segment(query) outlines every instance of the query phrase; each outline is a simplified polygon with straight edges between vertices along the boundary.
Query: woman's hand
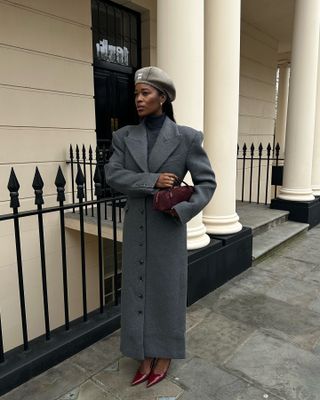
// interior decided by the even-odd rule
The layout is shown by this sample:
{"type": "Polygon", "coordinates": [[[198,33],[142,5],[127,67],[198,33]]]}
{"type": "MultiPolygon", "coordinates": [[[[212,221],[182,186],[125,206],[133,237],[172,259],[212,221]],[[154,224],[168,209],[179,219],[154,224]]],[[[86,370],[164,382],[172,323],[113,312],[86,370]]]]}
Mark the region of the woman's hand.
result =
{"type": "Polygon", "coordinates": [[[175,174],[171,173],[161,173],[158,179],[155,184],[155,187],[160,189],[169,188],[173,186],[177,179],[178,181],[179,179],[175,174]]]}

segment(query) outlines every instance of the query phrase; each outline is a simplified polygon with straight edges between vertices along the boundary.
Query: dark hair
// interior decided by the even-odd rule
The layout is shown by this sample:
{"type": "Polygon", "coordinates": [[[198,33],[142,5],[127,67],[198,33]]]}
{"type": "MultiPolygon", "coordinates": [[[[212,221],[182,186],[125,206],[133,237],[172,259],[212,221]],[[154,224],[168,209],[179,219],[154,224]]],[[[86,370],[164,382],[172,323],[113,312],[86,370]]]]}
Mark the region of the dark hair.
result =
{"type": "Polygon", "coordinates": [[[175,118],[174,117],[174,113],[172,103],[167,97],[167,99],[163,105],[162,104],[162,109],[165,114],[174,122],[176,122],[175,118]]]}
{"type": "Polygon", "coordinates": [[[174,115],[174,113],[172,103],[169,99],[169,97],[167,93],[163,92],[158,89],[157,89],[160,95],[165,95],[166,97],[166,101],[163,103],[162,108],[163,112],[174,122],[176,122],[174,115]]]}

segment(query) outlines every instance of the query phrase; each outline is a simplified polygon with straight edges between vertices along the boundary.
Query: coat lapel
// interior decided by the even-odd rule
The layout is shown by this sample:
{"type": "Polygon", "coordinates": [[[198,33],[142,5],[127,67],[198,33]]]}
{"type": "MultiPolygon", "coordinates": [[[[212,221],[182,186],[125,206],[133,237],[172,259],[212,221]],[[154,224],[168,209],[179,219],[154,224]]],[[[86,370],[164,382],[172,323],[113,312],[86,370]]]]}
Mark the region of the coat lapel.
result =
{"type": "Polygon", "coordinates": [[[165,120],[154,145],[150,153],[148,162],[147,130],[143,121],[138,125],[131,128],[128,135],[124,140],[131,155],[142,171],[147,172],[157,172],[162,165],[176,148],[180,142],[180,134],[176,124],[167,117],[165,120]]]}
{"type": "Polygon", "coordinates": [[[149,158],[149,170],[152,172],[157,172],[161,166],[168,158],[176,148],[180,142],[180,134],[178,130],[177,125],[167,117],[166,118],[159,133],[156,141],[150,153],[149,158]]]}
{"type": "Polygon", "coordinates": [[[126,143],[129,152],[142,171],[148,172],[147,147],[147,135],[145,126],[142,122],[140,124],[131,128],[128,136],[124,139],[126,143]]]}

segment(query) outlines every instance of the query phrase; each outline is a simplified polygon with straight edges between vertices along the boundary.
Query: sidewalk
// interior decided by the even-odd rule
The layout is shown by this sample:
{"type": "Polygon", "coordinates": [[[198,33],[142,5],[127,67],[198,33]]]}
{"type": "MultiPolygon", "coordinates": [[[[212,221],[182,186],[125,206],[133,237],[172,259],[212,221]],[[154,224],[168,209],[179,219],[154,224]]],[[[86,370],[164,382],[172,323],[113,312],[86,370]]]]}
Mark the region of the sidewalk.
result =
{"type": "Polygon", "coordinates": [[[226,284],[189,307],[187,317],[187,358],[183,360],[172,360],[167,378],[155,386],[146,389],[144,383],[130,388],[130,382],[138,365],[137,361],[122,356],[119,350],[119,331],[74,356],[2,397],[2,400],[138,400],[264,400],[320,400],[320,227],[316,227],[226,284]]]}

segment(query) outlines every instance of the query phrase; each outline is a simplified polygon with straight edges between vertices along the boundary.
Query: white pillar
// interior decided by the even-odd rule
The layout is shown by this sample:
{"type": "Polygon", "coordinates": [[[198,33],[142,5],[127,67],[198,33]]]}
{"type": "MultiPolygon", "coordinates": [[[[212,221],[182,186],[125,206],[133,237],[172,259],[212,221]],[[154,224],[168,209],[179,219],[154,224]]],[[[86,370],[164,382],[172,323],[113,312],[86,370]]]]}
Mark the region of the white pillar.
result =
{"type": "Polygon", "coordinates": [[[315,121],[314,140],[313,153],[312,176],[312,188],[314,196],[320,196],[320,40],[319,42],[318,65],[317,87],[316,102],[315,121]]]}
{"type": "MultiPolygon", "coordinates": [[[[203,131],[203,24],[204,14],[203,0],[157,0],[157,54],[158,66],[168,72],[175,84],[177,91],[177,98],[173,104],[177,123],[190,126],[196,129],[203,131]]],[[[187,246],[188,250],[204,247],[210,242],[210,238],[206,233],[206,229],[202,221],[202,213],[200,213],[190,221],[187,226],[187,231],[188,235],[187,246]]],[[[191,176],[186,179],[191,183],[191,176]]]]}
{"type": "Polygon", "coordinates": [[[238,126],[239,84],[240,62],[240,34],[241,0],[205,0],[205,114],[204,125],[205,137],[204,146],[210,158],[216,174],[217,188],[214,197],[204,210],[204,216],[203,220],[207,228],[207,232],[215,234],[229,234],[239,232],[242,228],[236,210],[236,173],[238,126]]]}
{"type": "Polygon", "coordinates": [[[275,143],[279,143],[280,149],[280,153],[279,157],[283,159],[285,147],[285,138],[287,119],[288,97],[289,89],[289,85],[290,69],[287,62],[279,65],[279,69],[278,96],[277,103],[277,114],[275,136],[275,143]]]}
{"type": "Polygon", "coordinates": [[[320,4],[319,0],[296,0],[293,33],[291,70],[286,137],[285,161],[283,185],[281,189],[278,197],[285,200],[294,201],[310,201],[314,199],[311,186],[314,133],[317,78],[318,52],[320,19],[320,4]]]}

